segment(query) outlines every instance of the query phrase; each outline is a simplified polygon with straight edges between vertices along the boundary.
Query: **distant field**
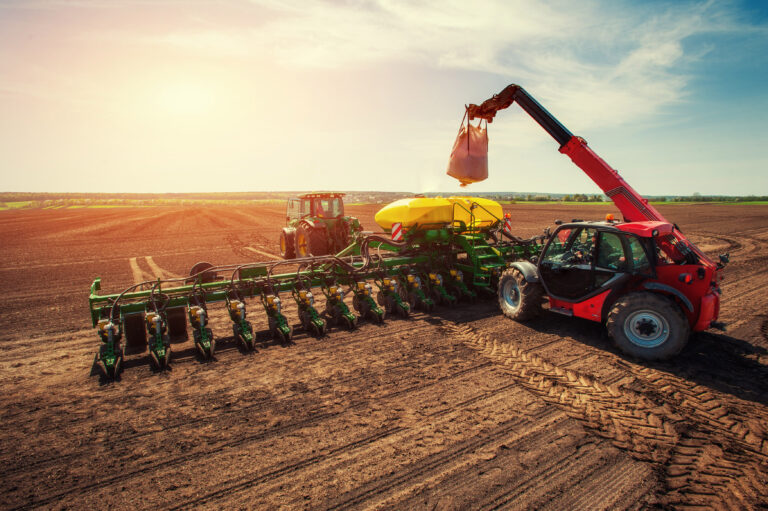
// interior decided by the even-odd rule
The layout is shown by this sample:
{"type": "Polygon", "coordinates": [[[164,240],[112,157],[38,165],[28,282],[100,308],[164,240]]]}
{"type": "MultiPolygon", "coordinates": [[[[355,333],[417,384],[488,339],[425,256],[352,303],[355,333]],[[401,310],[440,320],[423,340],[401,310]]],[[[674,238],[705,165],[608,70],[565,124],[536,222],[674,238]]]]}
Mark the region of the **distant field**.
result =
{"type": "MultiPolygon", "coordinates": [[[[24,209],[45,209],[120,208],[186,206],[194,207],[205,206],[257,206],[280,205],[285,204],[285,199],[177,199],[160,198],[156,199],[62,199],[39,201],[0,201],[0,211],[24,209]]],[[[556,200],[546,201],[500,200],[499,203],[506,205],[516,204],[525,205],[599,206],[612,204],[610,202],[590,201],[562,201],[556,200]]],[[[649,201],[653,205],[675,206],[680,205],[768,205],[768,201],[718,201],[706,202],[684,201],[649,201]]],[[[347,202],[347,205],[365,205],[373,202],[347,202]]],[[[377,201],[376,203],[387,203],[377,201]]]]}
{"type": "Polygon", "coordinates": [[[31,209],[71,209],[94,208],[124,208],[147,207],[188,206],[192,207],[229,205],[230,206],[259,205],[269,205],[284,204],[285,200],[273,199],[255,199],[251,200],[235,199],[156,199],[152,200],[146,199],[107,199],[103,200],[93,199],[73,199],[75,200],[29,201],[20,201],[0,202],[0,210],[31,209]]]}

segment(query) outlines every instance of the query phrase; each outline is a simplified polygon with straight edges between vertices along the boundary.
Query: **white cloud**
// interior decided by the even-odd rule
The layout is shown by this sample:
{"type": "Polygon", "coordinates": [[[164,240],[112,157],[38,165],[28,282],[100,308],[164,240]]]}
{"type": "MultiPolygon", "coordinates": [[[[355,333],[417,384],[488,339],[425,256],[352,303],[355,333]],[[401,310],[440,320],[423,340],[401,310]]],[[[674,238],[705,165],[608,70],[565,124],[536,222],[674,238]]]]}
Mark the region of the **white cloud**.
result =
{"type": "Polygon", "coordinates": [[[305,69],[368,66],[383,63],[410,63],[438,68],[491,73],[510,78],[532,90],[564,119],[578,119],[582,129],[602,128],[650,119],[665,106],[685,99],[687,82],[686,65],[698,56],[684,52],[684,40],[693,35],[744,30],[725,5],[716,3],[678,3],[648,6],[583,0],[577,8],[565,1],[535,2],[501,0],[482,2],[450,0],[435,3],[389,0],[351,2],[252,0],[253,7],[271,14],[259,29],[218,27],[207,31],[172,32],[153,41],[201,52],[210,52],[236,56],[265,54],[281,65],[305,69]]]}

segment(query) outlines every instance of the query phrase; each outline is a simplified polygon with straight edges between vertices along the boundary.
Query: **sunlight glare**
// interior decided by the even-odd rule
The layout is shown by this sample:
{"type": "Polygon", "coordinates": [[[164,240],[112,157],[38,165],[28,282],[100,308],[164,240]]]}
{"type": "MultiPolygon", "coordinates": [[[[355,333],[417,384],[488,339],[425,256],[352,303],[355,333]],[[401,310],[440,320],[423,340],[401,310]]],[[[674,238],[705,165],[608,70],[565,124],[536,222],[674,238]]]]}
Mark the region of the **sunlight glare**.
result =
{"type": "Polygon", "coordinates": [[[201,83],[187,82],[176,82],[167,84],[159,89],[157,98],[158,106],[162,109],[170,113],[181,115],[192,115],[205,113],[211,109],[214,101],[214,95],[212,90],[201,83]]]}

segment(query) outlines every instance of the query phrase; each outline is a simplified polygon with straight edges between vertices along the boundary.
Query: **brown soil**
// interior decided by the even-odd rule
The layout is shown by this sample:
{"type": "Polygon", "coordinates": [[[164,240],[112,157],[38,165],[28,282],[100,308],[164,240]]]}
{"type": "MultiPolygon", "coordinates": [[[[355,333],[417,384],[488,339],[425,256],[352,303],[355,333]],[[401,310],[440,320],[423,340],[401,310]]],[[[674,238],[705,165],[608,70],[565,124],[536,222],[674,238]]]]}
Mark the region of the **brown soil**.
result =
{"type": "MultiPolygon", "coordinates": [[[[697,335],[680,356],[668,363],[643,363],[623,357],[611,346],[599,324],[549,314],[526,325],[503,319],[492,300],[385,322],[382,326],[363,323],[353,332],[334,330],[320,340],[297,330],[295,343],[285,348],[267,342],[266,319],[253,300],[250,316],[262,342],[254,354],[241,353],[232,339],[226,315],[218,307],[212,318],[213,331],[220,335],[216,361],[203,364],[195,358],[191,339],[175,343],[171,371],[153,374],[145,355],[129,355],[121,381],[106,384],[90,371],[99,341],[89,322],[86,297],[93,278],[103,276],[103,291],[113,292],[141,277],[183,275],[200,259],[220,264],[261,260],[276,251],[283,210],[277,207],[32,210],[0,212],[0,383],[4,389],[0,409],[0,490],[3,508],[331,508],[502,508],[597,509],[698,506],[728,509],[756,508],[768,503],[768,317],[766,313],[768,206],[717,206],[661,207],[702,248],[714,254],[729,250],[733,259],[725,274],[722,319],[731,325],[727,334],[709,332],[697,335]]],[[[600,218],[613,207],[508,206],[522,235],[534,235],[556,218],[600,218]]],[[[348,207],[371,230],[376,206],[348,207]]],[[[286,314],[296,322],[295,308],[286,314]]]]}

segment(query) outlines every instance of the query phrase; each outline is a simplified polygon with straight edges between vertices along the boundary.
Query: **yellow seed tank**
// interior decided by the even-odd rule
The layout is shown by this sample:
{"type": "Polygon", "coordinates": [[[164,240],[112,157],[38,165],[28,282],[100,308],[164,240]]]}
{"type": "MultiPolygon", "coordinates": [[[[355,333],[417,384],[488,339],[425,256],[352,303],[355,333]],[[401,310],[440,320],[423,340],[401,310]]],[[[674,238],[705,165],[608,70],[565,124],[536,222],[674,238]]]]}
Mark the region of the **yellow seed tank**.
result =
{"type": "Polygon", "coordinates": [[[473,227],[488,227],[502,218],[503,212],[500,204],[492,200],[474,197],[424,198],[419,198],[400,199],[389,204],[376,213],[375,220],[378,225],[386,231],[390,231],[394,223],[401,223],[406,230],[417,226],[417,229],[431,229],[443,227],[454,222],[462,222],[468,226],[474,221],[473,227]],[[475,203],[480,206],[471,211],[471,203],[475,203]]]}

